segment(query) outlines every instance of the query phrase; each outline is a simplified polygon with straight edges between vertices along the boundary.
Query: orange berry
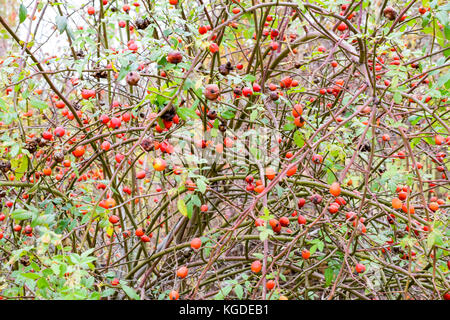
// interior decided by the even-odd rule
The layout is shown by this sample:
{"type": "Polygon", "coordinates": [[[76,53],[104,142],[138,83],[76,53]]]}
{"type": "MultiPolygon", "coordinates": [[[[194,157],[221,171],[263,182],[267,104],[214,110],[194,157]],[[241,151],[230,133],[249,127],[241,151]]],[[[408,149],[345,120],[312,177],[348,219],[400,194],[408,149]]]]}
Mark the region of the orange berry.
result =
{"type": "Polygon", "coordinates": [[[297,116],[294,120],[294,124],[298,127],[303,127],[305,123],[305,121],[300,115],[298,118],[297,116]]]}
{"type": "Polygon", "coordinates": [[[172,300],[178,300],[179,298],[179,293],[177,291],[173,290],[172,290],[169,295],[169,299],[172,300]]]}
{"type": "Polygon", "coordinates": [[[395,197],[392,201],[392,207],[395,209],[400,209],[402,206],[402,201],[400,199],[396,198],[395,197]]]}
{"type": "Polygon", "coordinates": [[[429,208],[434,212],[438,210],[439,208],[439,206],[437,202],[432,202],[429,204],[429,208]]]}
{"type": "Polygon", "coordinates": [[[355,269],[357,273],[361,273],[365,272],[366,268],[363,264],[359,263],[357,265],[356,263],[355,269]]]}
{"type": "Polygon", "coordinates": [[[269,167],[267,167],[265,172],[266,176],[269,180],[273,180],[275,177],[275,172],[273,168],[269,167]]]}
{"type": "Polygon", "coordinates": [[[188,268],[184,266],[180,267],[177,271],[177,273],[176,273],[178,277],[182,279],[186,277],[188,273],[188,268]]]}
{"type": "Polygon", "coordinates": [[[297,171],[297,166],[295,166],[293,167],[287,171],[286,175],[289,177],[293,176],[297,171]]]}
{"type": "Polygon", "coordinates": [[[340,185],[338,182],[335,182],[331,184],[330,189],[330,193],[334,196],[336,197],[340,195],[341,194],[341,190],[340,185]]]}
{"type": "Polygon", "coordinates": [[[266,283],[266,287],[268,290],[272,290],[275,286],[275,282],[274,280],[270,280],[266,283]]]}
{"type": "Polygon", "coordinates": [[[140,237],[144,235],[144,232],[142,228],[138,228],[137,230],[136,228],[135,234],[136,236],[140,237]]]}
{"type": "Polygon", "coordinates": [[[436,135],[435,137],[435,141],[436,145],[441,145],[444,141],[444,137],[440,135],[436,135]]]}
{"type": "Polygon", "coordinates": [[[289,220],[287,217],[281,217],[279,221],[281,226],[283,227],[287,227],[288,226],[290,221],[289,220]]]}
{"type": "Polygon", "coordinates": [[[294,118],[296,118],[301,116],[303,112],[303,109],[301,104],[298,104],[294,105],[294,106],[292,110],[292,116],[293,114],[294,118]]]}
{"type": "Polygon", "coordinates": [[[108,208],[112,208],[112,207],[116,206],[116,202],[113,198],[109,198],[107,199],[106,200],[106,204],[108,208]]]}
{"type": "Polygon", "coordinates": [[[302,251],[302,258],[306,260],[307,259],[309,259],[310,255],[310,251],[305,249],[303,250],[302,251]]]}
{"type": "Polygon", "coordinates": [[[252,262],[251,267],[251,271],[254,273],[259,273],[261,271],[262,267],[262,265],[260,261],[258,260],[256,260],[252,262]]]}
{"type": "Polygon", "coordinates": [[[196,250],[200,248],[202,243],[200,238],[195,238],[193,239],[192,240],[190,244],[192,246],[190,247],[196,250]]]}
{"type": "Polygon", "coordinates": [[[259,185],[255,187],[254,190],[255,192],[260,193],[264,191],[265,187],[263,185],[259,185]]]}
{"type": "Polygon", "coordinates": [[[269,222],[270,225],[273,229],[278,227],[280,225],[278,220],[276,219],[271,219],[269,222]]]}

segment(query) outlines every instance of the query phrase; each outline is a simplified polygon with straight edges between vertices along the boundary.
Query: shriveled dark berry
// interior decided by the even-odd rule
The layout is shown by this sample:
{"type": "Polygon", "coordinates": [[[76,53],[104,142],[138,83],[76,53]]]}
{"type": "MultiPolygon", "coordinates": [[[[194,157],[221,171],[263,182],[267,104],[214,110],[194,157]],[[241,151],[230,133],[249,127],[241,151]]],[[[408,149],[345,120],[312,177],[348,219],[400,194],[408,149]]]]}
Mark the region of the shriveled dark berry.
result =
{"type": "Polygon", "coordinates": [[[208,111],[207,115],[208,119],[213,120],[215,120],[217,117],[217,112],[213,110],[209,110],[211,111],[208,111]]]}
{"type": "Polygon", "coordinates": [[[148,152],[154,149],[154,145],[152,140],[147,138],[148,139],[144,139],[141,143],[141,145],[142,149],[143,149],[148,152]]]}
{"type": "Polygon", "coordinates": [[[55,152],[54,155],[54,160],[59,163],[63,162],[64,160],[64,153],[60,152],[55,152]]]}
{"type": "Polygon", "coordinates": [[[397,16],[397,12],[396,11],[393,7],[389,6],[385,8],[383,12],[385,17],[390,20],[395,20],[397,16]]]}
{"type": "Polygon", "coordinates": [[[143,30],[147,28],[150,24],[150,20],[148,18],[142,19],[143,18],[138,18],[135,22],[136,28],[140,30],[143,30]]]}

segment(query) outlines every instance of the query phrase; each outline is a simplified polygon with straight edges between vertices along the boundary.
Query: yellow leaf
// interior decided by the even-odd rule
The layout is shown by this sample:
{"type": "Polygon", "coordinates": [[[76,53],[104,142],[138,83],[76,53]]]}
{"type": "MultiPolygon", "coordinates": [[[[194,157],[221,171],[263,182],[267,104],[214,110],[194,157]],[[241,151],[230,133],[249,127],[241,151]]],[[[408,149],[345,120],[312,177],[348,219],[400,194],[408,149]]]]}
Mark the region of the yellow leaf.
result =
{"type": "Polygon", "coordinates": [[[187,207],[183,199],[178,199],[177,203],[177,207],[179,211],[182,215],[186,217],[187,215],[187,207]]]}
{"type": "Polygon", "coordinates": [[[111,62],[111,66],[114,71],[117,72],[119,71],[115,68],[114,63],[115,62],[111,62]]]}
{"type": "Polygon", "coordinates": [[[108,227],[107,229],[107,233],[109,237],[111,237],[114,231],[114,228],[112,227],[108,227]]]}

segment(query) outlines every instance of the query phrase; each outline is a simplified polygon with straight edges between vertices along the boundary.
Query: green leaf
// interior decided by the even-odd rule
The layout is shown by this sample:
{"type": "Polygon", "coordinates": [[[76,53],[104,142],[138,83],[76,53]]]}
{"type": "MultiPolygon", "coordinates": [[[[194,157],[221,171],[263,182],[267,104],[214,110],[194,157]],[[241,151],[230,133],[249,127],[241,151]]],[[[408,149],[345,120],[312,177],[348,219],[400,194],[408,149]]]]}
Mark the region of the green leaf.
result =
{"type": "Polygon", "coordinates": [[[163,34],[167,37],[172,34],[173,31],[170,29],[165,29],[164,31],[163,29],[163,34]]]}
{"type": "Polygon", "coordinates": [[[231,292],[232,288],[233,287],[229,285],[225,287],[220,289],[220,290],[223,295],[223,297],[225,297],[231,292]]]}
{"type": "Polygon", "coordinates": [[[440,77],[439,78],[436,85],[438,88],[444,85],[446,86],[447,88],[450,83],[450,71],[440,77]]]}
{"type": "Polygon", "coordinates": [[[402,100],[402,97],[400,92],[398,91],[397,90],[394,94],[393,99],[394,97],[394,101],[396,104],[400,104],[402,100]]]}
{"type": "Polygon", "coordinates": [[[281,197],[284,192],[284,190],[281,186],[277,185],[275,187],[278,197],[280,197],[281,199],[281,197]]]}
{"type": "Polygon", "coordinates": [[[130,66],[126,66],[128,67],[121,67],[118,77],[117,81],[118,80],[119,81],[123,80],[130,70],[130,66]]]}
{"type": "Polygon", "coordinates": [[[283,126],[283,130],[286,131],[290,131],[296,128],[295,124],[293,123],[287,123],[283,126]]]}
{"type": "Polygon", "coordinates": [[[15,173],[16,173],[15,176],[17,180],[20,180],[27,170],[28,168],[28,157],[26,156],[24,156],[19,159],[16,160],[16,159],[11,160],[11,164],[16,168],[15,173]]]}
{"type": "Polygon", "coordinates": [[[391,88],[397,88],[399,78],[397,75],[393,77],[391,83],[391,88]]]}
{"type": "Polygon", "coordinates": [[[217,300],[223,300],[224,298],[223,294],[221,294],[223,293],[219,291],[215,296],[214,299],[217,300]]]}
{"type": "Polygon", "coordinates": [[[61,35],[67,28],[67,18],[64,16],[57,16],[56,19],[56,24],[58,29],[61,35]]]}
{"type": "Polygon", "coordinates": [[[336,179],[335,175],[332,171],[328,169],[327,172],[327,183],[330,184],[331,184],[336,181],[336,179]]]}
{"type": "Polygon", "coordinates": [[[200,118],[199,117],[194,110],[184,107],[182,108],[177,108],[177,113],[180,117],[181,119],[185,121],[189,118],[196,119],[200,118]]]}
{"type": "Polygon", "coordinates": [[[203,179],[197,179],[196,183],[199,191],[203,194],[205,193],[207,186],[207,185],[203,179]]]}
{"type": "Polygon", "coordinates": [[[72,40],[73,41],[77,40],[76,39],[74,34],[70,27],[66,27],[66,29],[67,33],[72,40]]]}
{"type": "Polygon", "coordinates": [[[33,227],[37,226],[38,225],[49,226],[53,224],[55,220],[55,215],[53,214],[46,214],[41,216],[40,216],[36,219],[34,219],[31,225],[33,227]]]}
{"type": "Polygon", "coordinates": [[[303,136],[303,135],[298,129],[294,134],[294,141],[296,145],[300,148],[302,148],[304,146],[305,142],[303,136]]]}
{"type": "Polygon", "coordinates": [[[41,276],[39,274],[33,273],[22,273],[21,275],[24,277],[35,280],[40,278],[41,276]]]}
{"type": "Polygon", "coordinates": [[[20,145],[17,143],[15,144],[11,147],[10,156],[13,158],[17,156],[19,154],[20,150],[20,145]]]}
{"type": "Polygon", "coordinates": [[[259,235],[259,237],[261,241],[265,241],[268,237],[268,235],[269,235],[267,231],[265,231],[268,229],[266,229],[262,231],[261,231],[259,235]]]}
{"type": "Polygon", "coordinates": [[[39,264],[38,266],[37,263],[33,262],[31,262],[30,267],[31,265],[32,269],[39,272],[40,270],[39,264]]]}
{"type": "Polygon", "coordinates": [[[271,218],[270,211],[267,207],[263,207],[263,210],[264,214],[263,219],[267,221],[271,218]]]}
{"type": "Polygon", "coordinates": [[[41,277],[36,283],[37,287],[42,290],[43,289],[49,287],[49,284],[47,280],[43,277],[41,277]]]}
{"type": "Polygon", "coordinates": [[[252,253],[254,254],[252,255],[260,260],[264,259],[264,255],[261,253],[252,253]]]}
{"type": "Polygon", "coordinates": [[[22,4],[21,3],[19,10],[19,19],[20,23],[23,23],[25,20],[27,16],[27,8],[22,4]]]}
{"type": "Polygon", "coordinates": [[[410,121],[411,125],[415,125],[423,118],[420,116],[412,116],[407,119],[410,121]]]}
{"type": "Polygon", "coordinates": [[[250,121],[252,122],[257,119],[258,115],[258,112],[255,108],[255,111],[254,109],[250,115],[250,121]]]}
{"type": "Polygon", "coordinates": [[[228,110],[222,113],[221,114],[222,117],[228,120],[233,119],[235,117],[235,113],[231,110],[228,110]]]}
{"type": "Polygon", "coordinates": [[[431,17],[429,13],[428,12],[422,16],[422,28],[427,27],[425,26],[429,25],[430,17],[431,17]]]}
{"type": "Polygon", "coordinates": [[[261,233],[260,231],[259,237],[261,241],[265,241],[269,236],[269,235],[273,235],[274,233],[272,229],[270,229],[262,227],[258,227],[258,228],[262,228],[261,233]]]}
{"type": "Polygon", "coordinates": [[[428,236],[427,243],[428,248],[432,248],[435,245],[443,245],[443,241],[442,234],[439,230],[435,229],[433,231],[432,230],[428,236]]]}
{"type": "Polygon", "coordinates": [[[411,139],[410,145],[412,150],[414,149],[417,144],[421,141],[421,138],[419,137],[417,138],[415,138],[411,139]]]}
{"type": "Polygon", "coordinates": [[[30,101],[30,104],[34,107],[38,108],[39,110],[43,110],[47,108],[48,108],[48,104],[44,102],[39,100],[34,99],[30,101]]]}
{"type": "Polygon", "coordinates": [[[326,287],[330,286],[334,276],[334,272],[332,268],[327,268],[325,271],[324,275],[325,277],[325,285],[326,287]]]}
{"type": "Polygon", "coordinates": [[[191,196],[191,200],[194,205],[198,207],[200,207],[202,204],[200,198],[196,195],[195,194],[191,196]]]}
{"type": "Polygon", "coordinates": [[[247,74],[243,79],[244,81],[253,82],[257,79],[256,78],[255,76],[251,74],[247,74]]]}
{"type": "Polygon", "coordinates": [[[238,299],[242,299],[244,292],[243,287],[239,284],[234,287],[234,291],[236,294],[238,298],[238,299]]]}
{"type": "Polygon", "coordinates": [[[129,298],[136,300],[140,300],[139,296],[137,294],[134,289],[125,285],[122,285],[122,288],[126,294],[127,294],[129,298]]]}
{"type": "Polygon", "coordinates": [[[109,288],[105,290],[104,290],[101,295],[101,297],[106,297],[110,296],[115,293],[114,289],[110,288],[109,288]]]}
{"type": "Polygon", "coordinates": [[[187,205],[187,216],[190,220],[192,217],[193,210],[193,206],[194,206],[192,202],[189,202],[187,205]]]}
{"type": "Polygon", "coordinates": [[[11,215],[13,219],[18,220],[24,220],[31,219],[33,215],[32,212],[29,211],[24,209],[16,209],[11,215]]]}
{"type": "MultiPolygon", "coordinates": [[[[444,35],[446,39],[450,39],[450,24],[446,24],[448,25],[445,25],[444,30],[444,35]]],[[[445,50],[444,53],[445,58],[446,56],[447,58],[450,53],[450,50],[445,50]]]]}

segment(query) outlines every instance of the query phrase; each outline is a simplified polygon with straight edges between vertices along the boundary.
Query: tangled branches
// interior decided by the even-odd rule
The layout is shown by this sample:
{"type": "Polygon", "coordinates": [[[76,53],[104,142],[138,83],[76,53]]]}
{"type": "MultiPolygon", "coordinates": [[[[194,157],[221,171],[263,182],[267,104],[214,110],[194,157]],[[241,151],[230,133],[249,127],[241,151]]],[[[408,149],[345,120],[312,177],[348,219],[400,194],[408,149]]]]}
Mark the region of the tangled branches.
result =
{"type": "Polygon", "coordinates": [[[9,55],[1,61],[1,158],[0,273],[0,295],[7,299],[421,299],[450,299],[448,245],[448,147],[450,143],[447,96],[449,86],[448,5],[421,7],[416,1],[394,4],[367,1],[279,2],[200,1],[196,2],[114,1],[98,0],[73,4],[69,1],[23,1],[18,9],[16,26],[0,14],[0,23],[8,37],[9,55]]]}

